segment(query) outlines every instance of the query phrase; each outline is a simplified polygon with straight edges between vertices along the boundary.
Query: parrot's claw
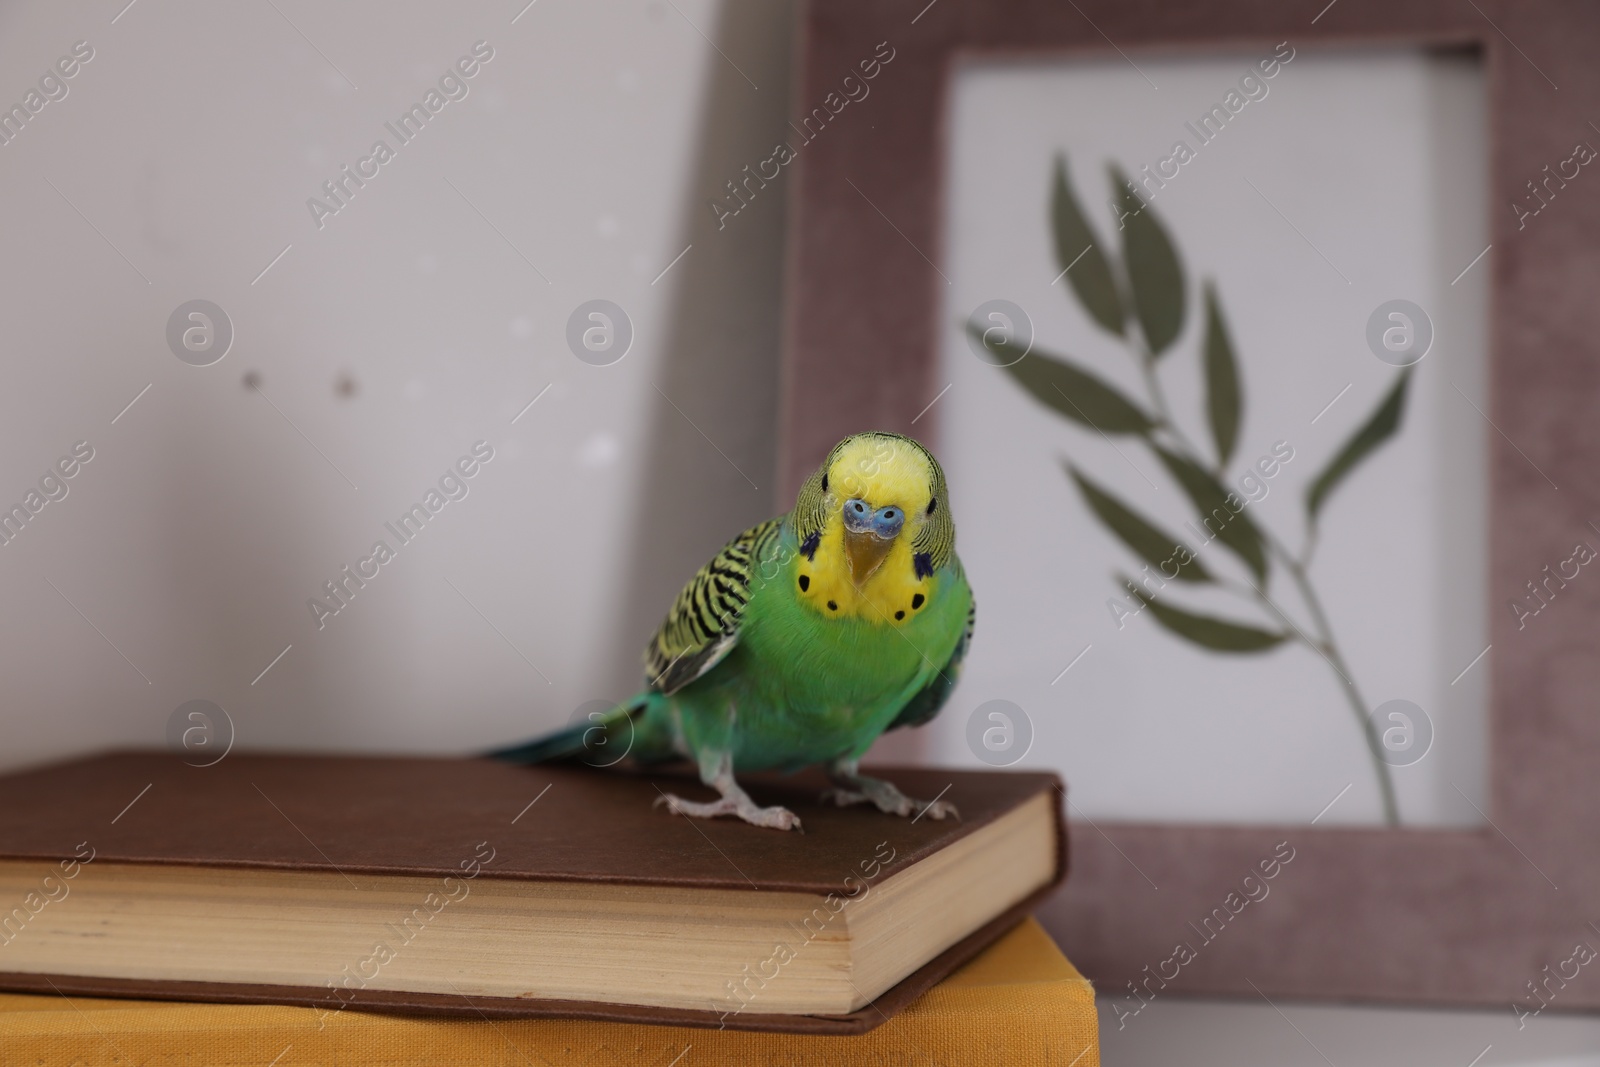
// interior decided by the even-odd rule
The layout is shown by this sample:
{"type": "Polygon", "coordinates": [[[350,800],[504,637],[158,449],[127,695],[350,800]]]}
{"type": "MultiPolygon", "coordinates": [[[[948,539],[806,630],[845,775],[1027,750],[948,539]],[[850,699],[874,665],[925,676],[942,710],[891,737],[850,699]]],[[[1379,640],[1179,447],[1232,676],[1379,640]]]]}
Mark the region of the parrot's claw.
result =
{"type": "Polygon", "coordinates": [[[833,803],[840,807],[847,807],[871,802],[869,797],[864,793],[842,788],[830,788],[823,791],[819,798],[822,803],[833,803]]]}
{"type": "Polygon", "coordinates": [[[701,780],[719,792],[719,799],[708,802],[695,802],[662,792],[652,806],[665,806],[673,813],[696,818],[712,818],[725,815],[733,815],[754,826],[783,830],[803,831],[800,819],[782,806],[761,807],[739,786],[734,778],[731,752],[723,750],[701,753],[701,780]]]}
{"type": "Polygon", "coordinates": [[[937,799],[929,802],[913,801],[918,807],[919,816],[925,814],[932,819],[939,820],[950,817],[960,820],[959,812],[955,805],[947,801],[937,799]]]}
{"type": "Polygon", "coordinates": [[[725,815],[733,815],[752,825],[781,830],[802,830],[800,819],[787,809],[780,806],[759,807],[746,795],[724,796],[715,801],[705,802],[690,801],[671,794],[662,793],[654,802],[655,807],[665,806],[673,813],[699,818],[712,818],[725,815]]]}
{"type": "Polygon", "coordinates": [[[948,816],[959,820],[959,812],[953,804],[945,800],[922,801],[907,797],[890,782],[858,775],[838,777],[840,784],[823,792],[821,799],[824,803],[831,802],[843,807],[866,803],[874,804],[882,812],[907,817],[919,818],[924,815],[941,820],[948,816]]]}

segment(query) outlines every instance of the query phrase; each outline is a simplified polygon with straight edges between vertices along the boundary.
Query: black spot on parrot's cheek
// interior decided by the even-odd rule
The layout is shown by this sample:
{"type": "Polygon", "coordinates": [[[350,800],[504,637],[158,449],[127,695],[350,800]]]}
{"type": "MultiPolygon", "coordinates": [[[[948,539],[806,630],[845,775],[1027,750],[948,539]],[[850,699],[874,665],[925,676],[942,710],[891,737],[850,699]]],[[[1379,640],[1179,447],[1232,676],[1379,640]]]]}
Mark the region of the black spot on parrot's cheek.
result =
{"type": "Polygon", "coordinates": [[[809,589],[810,581],[810,575],[801,574],[798,579],[798,584],[801,591],[804,592],[809,589]]]}
{"type": "Polygon", "coordinates": [[[919,609],[925,602],[925,595],[918,593],[913,596],[912,603],[912,609],[919,609]]]}
{"type": "Polygon", "coordinates": [[[835,601],[830,600],[826,603],[830,611],[837,611],[838,607],[835,601]]]}
{"type": "Polygon", "coordinates": [[[820,532],[812,532],[800,546],[800,552],[810,561],[814,561],[814,556],[818,548],[820,541],[820,532]]]}
{"type": "Polygon", "coordinates": [[[903,620],[905,616],[904,610],[897,610],[895,614],[895,620],[903,620]]]}
{"type": "Polygon", "coordinates": [[[915,553],[913,558],[915,574],[918,579],[931,577],[934,572],[930,554],[925,552],[915,553]]]}

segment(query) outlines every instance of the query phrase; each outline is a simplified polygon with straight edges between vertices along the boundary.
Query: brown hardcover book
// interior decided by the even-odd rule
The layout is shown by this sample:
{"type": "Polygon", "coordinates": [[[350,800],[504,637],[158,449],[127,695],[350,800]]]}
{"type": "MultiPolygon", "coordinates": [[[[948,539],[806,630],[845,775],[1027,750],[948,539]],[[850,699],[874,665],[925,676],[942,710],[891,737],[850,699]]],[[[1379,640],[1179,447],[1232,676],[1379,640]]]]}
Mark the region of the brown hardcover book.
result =
{"type": "Polygon", "coordinates": [[[0,777],[0,989],[145,998],[302,1004],[325,1010],[405,1011],[472,1016],[549,1016],[800,1032],[859,1033],[885,1020],[1005,932],[1065,876],[1067,857],[1060,784],[1053,774],[879,768],[911,796],[942,796],[960,808],[961,821],[904,818],[819,804],[820,776],[748,777],[747,786],[760,803],[783,803],[802,817],[804,834],[754,828],[734,820],[691,820],[652,806],[663,790],[696,797],[710,792],[679,775],[554,765],[518,767],[487,760],[236,754],[202,769],[164,753],[122,752],[0,777]]]}

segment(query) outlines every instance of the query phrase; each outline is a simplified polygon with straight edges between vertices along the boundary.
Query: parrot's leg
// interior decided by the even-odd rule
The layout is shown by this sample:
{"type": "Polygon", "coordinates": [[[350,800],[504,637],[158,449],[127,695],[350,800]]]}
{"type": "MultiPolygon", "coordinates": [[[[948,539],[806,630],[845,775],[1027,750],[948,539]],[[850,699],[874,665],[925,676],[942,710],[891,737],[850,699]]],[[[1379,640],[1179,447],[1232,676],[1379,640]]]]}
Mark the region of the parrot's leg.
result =
{"type": "Polygon", "coordinates": [[[872,803],[881,811],[891,814],[920,817],[925,814],[934,819],[942,819],[949,815],[959,819],[959,813],[953,804],[944,800],[922,801],[907,797],[890,782],[861,775],[858,771],[859,759],[848,757],[832,761],[827,772],[835,787],[824,792],[822,798],[825,802],[831,800],[841,807],[864,803],[872,803]]]}
{"type": "Polygon", "coordinates": [[[711,818],[724,815],[734,815],[752,825],[783,830],[801,829],[800,819],[782,806],[759,807],[738,784],[733,775],[731,752],[725,749],[714,752],[702,752],[699,760],[701,780],[722,794],[720,800],[708,802],[694,802],[663,792],[653,806],[666,806],[673,813],[700,818],[711,818]]]}

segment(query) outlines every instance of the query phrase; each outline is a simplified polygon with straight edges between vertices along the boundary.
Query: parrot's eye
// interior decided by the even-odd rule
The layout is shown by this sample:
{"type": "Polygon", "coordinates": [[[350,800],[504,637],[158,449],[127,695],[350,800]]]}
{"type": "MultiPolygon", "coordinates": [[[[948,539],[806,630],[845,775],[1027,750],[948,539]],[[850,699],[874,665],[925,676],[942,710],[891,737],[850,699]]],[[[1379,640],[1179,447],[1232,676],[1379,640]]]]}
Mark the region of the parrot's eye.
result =
{"type": "Polygon", "coordinates": [[[929,503],[926,512],[927,515],[931,515],[935,512],[937,504],[937,498],[932,498],[929,503]]]}
{"type": "Polygon", "coordinates": [[[822,478],[821,483],[821,489],[823,492],[827,492],[829,487],[829,482],[828,475],[825,473],[822,478]]]}

